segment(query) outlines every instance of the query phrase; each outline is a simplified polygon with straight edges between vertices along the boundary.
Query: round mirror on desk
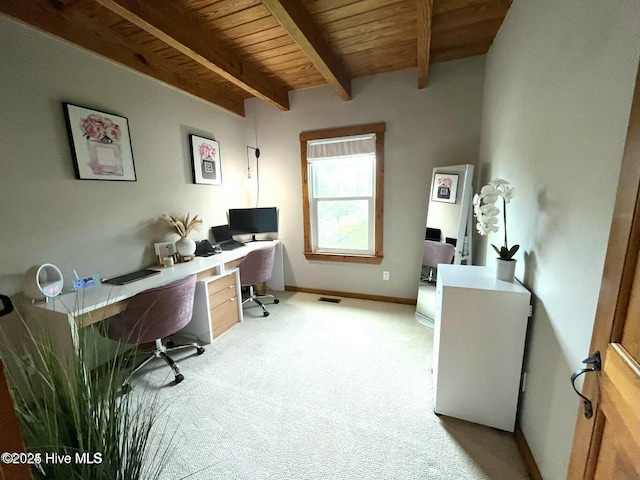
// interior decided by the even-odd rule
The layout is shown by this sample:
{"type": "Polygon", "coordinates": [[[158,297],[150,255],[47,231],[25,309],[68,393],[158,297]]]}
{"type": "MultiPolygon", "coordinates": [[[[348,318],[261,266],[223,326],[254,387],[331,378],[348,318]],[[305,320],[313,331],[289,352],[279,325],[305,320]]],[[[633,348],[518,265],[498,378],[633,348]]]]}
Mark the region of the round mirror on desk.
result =
{"type": "Polygon", "coordinates": [[[55,265],[49,264],[32,266],[25,274],[23,285],[23,292],[26,297],[35,300],[45,300],[51,297],[55,297],[61,293],[63,288],[63,277],[61,272],[55,265]]]}

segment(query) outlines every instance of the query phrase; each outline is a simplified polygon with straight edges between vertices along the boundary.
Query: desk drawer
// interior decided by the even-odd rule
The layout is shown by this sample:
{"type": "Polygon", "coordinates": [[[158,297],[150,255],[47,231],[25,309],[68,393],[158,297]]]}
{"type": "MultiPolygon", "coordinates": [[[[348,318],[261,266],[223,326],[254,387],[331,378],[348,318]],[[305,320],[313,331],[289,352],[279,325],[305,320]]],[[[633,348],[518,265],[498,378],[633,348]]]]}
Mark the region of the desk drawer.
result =
{"type": "Polygon", "coordinates": [[[234,297],[210,310],[211,325],[213,333],[213,337],[215,338],[239,322],[238,303],[238,297],[234,297]]]}
{"type": "Polygon", "coordinates": [[[243,262],[244,258],[240,258],[240,259],[233,260],[224,264],[225,271],[226,270],[230,270],[237,267],[243,262]]]}
{"type": "Polygon", "coordinates": [[[227,288],[232,285],[235,285],[235,274],[230,274],[223,277],[212,282],[208,283],[207,288],[208,295],[210,296],[227,288]]]}
{"type": "Polygon", "coordinates": [[[217,292],[209,296],[209,306],[211,309],[216,307],[220,305],[229,300],[237,295],[236,286],[235,282],[224,289],[217,292]]]}
{"type": "Polygon", "coordinates": [[[213,267],[206,270],[200,272],[196,274],[196,277],[197,281],[201,281],[206,279],[207,278],[212,276],[217,275],[221,272],[220,271],[219,267],[213,267]]]}

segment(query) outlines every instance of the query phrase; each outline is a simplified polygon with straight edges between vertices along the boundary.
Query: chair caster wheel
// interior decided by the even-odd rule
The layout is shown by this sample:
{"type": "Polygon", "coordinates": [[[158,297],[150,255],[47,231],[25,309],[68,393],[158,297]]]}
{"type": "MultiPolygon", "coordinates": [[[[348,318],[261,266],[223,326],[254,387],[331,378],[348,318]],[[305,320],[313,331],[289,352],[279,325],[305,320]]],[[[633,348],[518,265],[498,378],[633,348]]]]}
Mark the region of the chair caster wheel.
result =
{"type": "Polygon", "coordinates": [[[184,379],[184,378],[183,374],[179,374],[175,376],[175,384],[177,384],[181,383],[184,379]]]}
{"type": "Polygon", "coordinates": [[[168,340],[166,343],[166,347],[171,348],[175,347],[175,343],[171,340],[168,340]]]}
{"type": "Polygon", "coordinates": [[[203,347],[197,347],[197,351],[196,349],[197,355],[201,355],[202,354],[206,351],[205,350],[203,347]]]}
{"type": "Polygon", "coordinates": [[[264,311],[266,312],[263,312],[263,317],[265,317],[269,316],[269,312],[268,311],[264,311]]]}
{"type": "Polygon", "coordinates": [[[274,302],[272,303],[277,304],[281,301],[278,299],[274,299],[274,302]]]}

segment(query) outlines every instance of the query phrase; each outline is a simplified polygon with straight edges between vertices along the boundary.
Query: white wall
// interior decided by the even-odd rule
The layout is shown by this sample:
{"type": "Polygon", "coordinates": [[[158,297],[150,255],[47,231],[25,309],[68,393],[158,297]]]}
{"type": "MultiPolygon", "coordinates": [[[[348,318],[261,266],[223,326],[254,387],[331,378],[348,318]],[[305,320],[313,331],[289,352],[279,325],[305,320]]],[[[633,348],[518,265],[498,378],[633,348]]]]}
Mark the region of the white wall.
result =
{"type": "Polygon", "coordinates": [[[416,298],[432,172],[433,167],[468,163],[477,164],[484,74],[484,56],[432,66],[429,88],[418,91],[415,69],[353,80],[353,100],[345,102],[328,86],[290,93],[291,111],[282,113],[257,100],[251,100],[246,103],[248,115],[255,123],[262,155],[260,159],[261,185],[260,206],[278,206],[280,210],[280,234],[286,249],[285,275],[287,284],[302,287],[406,298],[416,298]],[[368,123],[386,121],[385,146],[384,258],[380,265],[369,265],[308,261],[303,254],[303,239],[299,134],[303,131],[368,123]],[[385,270],[390,272],[390,281],[382,281],[382,274],[385,270]]]}
{"type": "Polygon", "coordinates": [[[13,293],[21,288],[22,275],[31,265],[50,262],[60,267],[66,280],[72,280],[74,268],[82,275],[96,274],[106,276],[122,273],[154,263],[152,243],[164,237],[154,229],[154,221],[162,212],[199,214],[204,220],[205,228],[193,235],[194,239],[206,237],[209,225],[226,222],[225,212],[228,207],[246,206],[246,190],[238,187],[246,170],[245,131],[247,121],[70,45],[0,16],[0,163],[0,293],[13,293]],[[62,107],[64,101],[128,117],[138,182],[79,181],[75,178],[62,107]],[[190,132],[217,139],[221,145],[223,186],[193,185],[187,137],[190,132]]]}
{"type": "MultiPolygon", "coordinates": [[[[481,143],[481,178],[484,183],[494,177],[506,178],[516,189],[515,200],[508,206],[510,243],[519,243],[517,275],[534,294],[534,315],[531,320],[525,365],[528,376],[522,403],[520,423],[545,480],[559,480],[565,478],[579,402],[569,384],[570,373],[581,366],[581,360],[587,357],[616,191],[640,46],[640,7],[637,0],[541,0],[535,1],[515,0],[488,55],[481,143]]],[[[501,243],[502,231],[490,237],[490,243],[501,243]]],[[[487,265],[494,264],[492,251],[486,251],[487,265]]]]}

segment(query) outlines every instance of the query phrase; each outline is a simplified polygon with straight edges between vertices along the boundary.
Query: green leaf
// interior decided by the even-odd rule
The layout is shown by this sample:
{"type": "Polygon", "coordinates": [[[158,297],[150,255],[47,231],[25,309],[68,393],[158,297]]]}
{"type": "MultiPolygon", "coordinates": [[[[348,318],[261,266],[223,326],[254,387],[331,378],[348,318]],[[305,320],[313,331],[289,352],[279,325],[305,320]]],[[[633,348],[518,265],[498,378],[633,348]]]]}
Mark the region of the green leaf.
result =
{"type": "Polygon", "coordinates": [[[502,246],[499,250],[495,245],[492,244],[493,249],[495,250],[499,257],[498,258],[502,260],[512,260],[513,257],[518,250],[519,249],[519,245],[515,245],[510,248],[510,249],[506,247],[502,246]]]}

